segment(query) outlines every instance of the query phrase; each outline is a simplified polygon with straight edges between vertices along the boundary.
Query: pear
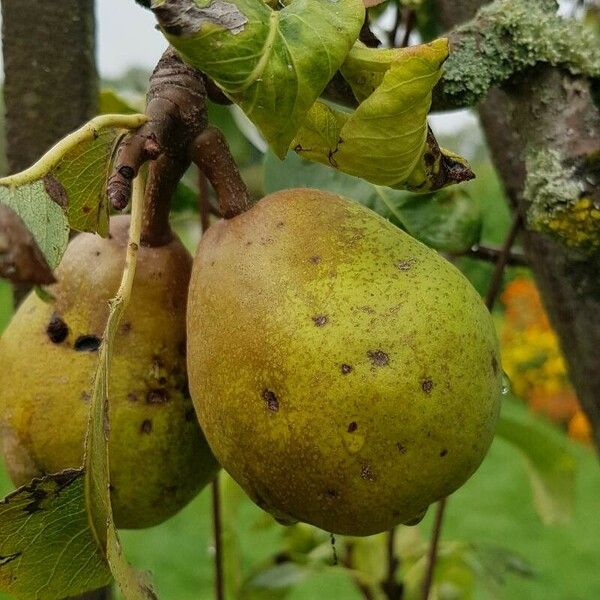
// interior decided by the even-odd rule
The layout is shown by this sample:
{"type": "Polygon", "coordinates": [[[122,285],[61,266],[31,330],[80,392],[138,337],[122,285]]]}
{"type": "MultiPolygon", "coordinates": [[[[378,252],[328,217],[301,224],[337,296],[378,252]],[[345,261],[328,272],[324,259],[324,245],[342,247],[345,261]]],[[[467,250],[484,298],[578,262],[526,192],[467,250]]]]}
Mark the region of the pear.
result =
{"type": "MultiPolygon", "coordinates": [[[[112,501],[116,526],[135,529],[158,524],[186,505],[215,474],[218,467],[199,428],[187,387],[185,367],[185,317],[187,289],[192,259],[179,240],[175,239],[161,247],[140,247],[132,295],[116,337],[110,383],[110,462],[112,501]]],[[[49,303],[30,293],[0,339],[0,420],[3,450],[9,472],[16,486],[28,483],[34,477],[81,465],[93,382],[101,339],[108,315],[108,300],[116,294],[124,265],[129,224],[128,215],[111,218],[111,239],[104,239],[92,234],[80,234],[70,244],[56,273],[57,283],[47,289],[55,299],[49,303]]]]}
{"type": "Polygon", "coordinates": [[[358,203],[318,190],[298,189],[278,192],[264,198],[243,214],[214,224],[201,240],[193,267],[188,302],[188,373],[191,393],[204,433],[217,459],[258,505],[283,522],[303,521],[334,533],[362,536],[382,532],[399,523],[415,523],[431,504],[458,489],[480,465],[492,440],[499,410],[502,382],[498,344],[492,320],[476,291],[459,271],[433,251],[358,203]]]}

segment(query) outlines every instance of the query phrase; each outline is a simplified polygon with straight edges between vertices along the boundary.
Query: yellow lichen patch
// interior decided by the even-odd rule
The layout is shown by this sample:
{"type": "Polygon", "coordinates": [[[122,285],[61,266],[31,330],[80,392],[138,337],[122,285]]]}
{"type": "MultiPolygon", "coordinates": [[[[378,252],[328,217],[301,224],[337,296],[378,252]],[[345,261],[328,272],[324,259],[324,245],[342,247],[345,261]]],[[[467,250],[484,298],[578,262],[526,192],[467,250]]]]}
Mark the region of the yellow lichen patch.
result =
{"type": "Polygon", "coordinates": [[[512,389],[517,396],[525,400],[534,411],[541,413],[558,423],[569,426],[569,435],[580,441],[590,441],[591,437],[585,415],[580,410],[575,392],[569,381],[564,360],[560,350],[557,337],[550,324],[541,302],[538,290],[532,280],[520,277],[509,284],[501,297],[506,308],[505,321],[502,330],[502,364],[511,382],[512,389]]]}
{"type": "Polygon", "coordinates": [[[595,249],[600,248],[600,210],[595,207],[589,198],[584,197],[561,209],[557,209],[544,220],[539,223],[540,227],[548,230],[560,238],[569,246],[595,249]]]}

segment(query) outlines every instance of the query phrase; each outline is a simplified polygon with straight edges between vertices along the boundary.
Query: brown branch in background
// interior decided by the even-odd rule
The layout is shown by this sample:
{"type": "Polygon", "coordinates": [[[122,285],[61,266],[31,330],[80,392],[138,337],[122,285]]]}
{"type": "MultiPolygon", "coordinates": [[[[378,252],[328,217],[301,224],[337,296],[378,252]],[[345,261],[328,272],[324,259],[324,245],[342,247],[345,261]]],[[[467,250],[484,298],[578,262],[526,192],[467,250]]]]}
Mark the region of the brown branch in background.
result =
{"type": "Polygon", "coordinates": [[[212,502],[213,530],[215,549],[215,600],[225,600],[224,578],[223,565],[222,529],[221,522],[221,505],[219,481],[218,474],[214,479],[211,485],[212,493],[212,502]]]}
{"type": "MultiPolygon", "coordinates": [[[[501,290],[504,271],[507,264],[511,249],[515,242],[521,228],[522,222],[520,215],[516,215],[499,254],[490,280],[485,298],[485,305],[491,313],[501,290]]],[[[433,580],[438,553],[440,537],[448,498],[442,498],[438,503],[430,542],[425,575],[422,590],[422,600],[428,600],[433,580]]]]}
{"type": "Polygon", "coordinates": [[[364,20],[361,29],[359,33],[359,40],[366,46],[371,48],[375,48],[379,47],[381,43],[377,36],[374,34],[370,28],[370,25],[368,11],[366,11],[364,20]]]}
{"type": "Polygon", "coordinates": [[[416,13],[414,9],[406,9],[404,21],[405,25],[404,35],[399,47],[403,48],[408,47],[411,33],[416,23],[416,13]]]}
{"type": "Polygon", "coordinates": [[[437,560],[440,536],[447,502],[447,498],[442,498],[437,504],[436,511],[429,548],[425,575],[422,588],[422,600],[428,600],[432,585],[435,568],[437,560]]]}
{"type": "MultiPolygon", "coordinates": [[[[354,546],[351,541],[345,540],[345,550],[344,557],[342,562],[345,567],[350,570],[354,569],[353,555],[354,551],[354,546]]],[[[375,600],[374,596],[369,587],[361,581],[359,577],[354,577],[353,580],[357,588],[363,596],[365,600],[375,600]]]]}
{"type": "MultiPolygon", "coordinates": [[[[472,247],[469,251],[461,255],[489,262],[496,263],[502,251],[502,249],[481,245],[477,245],[472,247]]],[[[506,261],[507,266],[529,266],[529,262],[525,254],[514,251],[508,254],[506,261]]]]}
{"type": "Polygon", "coordinates": [[[396,581],[397,570],[401,562],[395,552],[396,528],[392,528],[387,535],[387,542],[386,546],[387,558],[387,576],[381,584],[381,587],[385,594],[388,600],[401,600],[403,592],[403,586],[396,581]]]}
{"type": "Polygon", "coordinates": [[[220,212],[224,218],[231,218],[250,208],[251,204],[250,197],[246,186],[242,179],[237,166],[231,154],[227,143],[221,131],[213,127],[209,127],[196,137],[192,145],[191,152],[192,160],[207,177],[214,189],[219,200],[220,212]]]}

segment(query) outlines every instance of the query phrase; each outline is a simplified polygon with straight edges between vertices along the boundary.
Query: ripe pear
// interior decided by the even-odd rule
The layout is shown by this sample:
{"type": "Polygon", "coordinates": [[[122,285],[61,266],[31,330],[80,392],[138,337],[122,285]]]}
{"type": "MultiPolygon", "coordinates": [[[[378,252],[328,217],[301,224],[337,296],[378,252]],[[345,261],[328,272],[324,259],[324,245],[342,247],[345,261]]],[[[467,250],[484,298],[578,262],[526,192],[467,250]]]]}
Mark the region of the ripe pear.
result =
{"type": "Polygon", "coordinates": [[[284,522],[303,521],[337,534],[370,535],[419,519],[431,503],[452,493],[472,475],[484,458],[493,437],[502,391],[499,348],[492,320],[476,291],[459,271],[439,255],[360,204],[319,190],[297,189],[270,194],[246,212],[212,226],[201,241],[194,263],[188,301],[188,372],[191,393],[204,433],[217,459],[258,505],[284,522]]]}
{"type": "MultiPolygon", "coordinates": [[[[158,524],[186,505],[215,474],[218,467],[199,428],[187,387],[185,364],[185,316],[187,289],[191,267],[191,257],[177,238],[162,247],[140,247],[131,301],[121,320],[114,347],[110,384],[110,464],[112,500],[116,526],[137,529],[158,524]]],[[[80,234],[70,244],[56,273],[57,283],[47,289],[55,299],[47,303],[32,292],[18,310],[0,340],[0,423],[3,449],[9,472],[16,486],[28,483],[34,477],[81,465],[94,376],[99,346],[108,315],[108,300],[116,294],[124,264],[128,236],[129,216],[111,218],[111,237],[105,240],[94,234],[80,234]]]]}

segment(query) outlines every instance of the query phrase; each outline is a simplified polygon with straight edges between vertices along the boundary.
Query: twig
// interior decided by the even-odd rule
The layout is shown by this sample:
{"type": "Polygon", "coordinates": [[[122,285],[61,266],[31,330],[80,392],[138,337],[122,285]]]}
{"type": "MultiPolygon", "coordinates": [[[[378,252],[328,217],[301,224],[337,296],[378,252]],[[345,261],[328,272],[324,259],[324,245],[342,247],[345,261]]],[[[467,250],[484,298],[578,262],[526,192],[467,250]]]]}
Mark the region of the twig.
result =
{"type": "MultiPolygon", "coordinates": [[[[477,245],[472,247],[469,251],[460,256],[467,256],[489,262],[496,263],[502,253],[502,249],[481,245],[477,245]]],[[[506,258],[506,266],[529,266],[529,262],[524,253],[511,251],[506,258]]]]}
{"type": "Polygon", "coordinates": [[[517,214],[514,219],[497,260],[488,288],[485,299],[485,305],[491,313],[501,288],[504,270],[507,264],[510,251],[521,228],[521,217],[517,214]]]}
{"type": "MultiPolygon", "coordinates": [[[[347,569],[352,570],[354,569],[353,560],[353,556],[354,546],[352,542],[346,540],[345,546],[346,550],[344,554],[343,564],[347,569]]],[[[370,588],[357,577],[355,576],[353,580],[356,586],[361,593],[365,600],[375,600],[370,588]]]]}
{"type": "MultiPolygon", "coordinates": [[[[501,289],[504,270],[507,264],[510,252],[520,230],[522,222],[520,215],[517,214],[514,219],[497,259],[488,288],[485,299],[485,305],[491,313],[501,289]]],[[[422,600],[428,600],[432,584],[438,553],[439,543],[444,516],[448,498],[444,498],[438,502],[429,548],[426,571],[422,589],[422,600]]]]}
{"type": "Polygon", "coordinates": [[[212,491],[212,502],[213,530],[215,550],[215,600],[225,600],[223,561],[222,532],[221,521],[221,510],[219,480],[218,474],[214,479],[211,485],[212,491]]]}
{"type": "Polygon", "coordinates": [[[400,562],[395,553],[395,540],[396,528],[392,528],[387,535],[387,576],[381,584],[382,589],[389,600],[400,600],[402,596],[402,585],[396,581],[396,573],[400,562]]]}
{"type": "Polygon", "coordinates": [[[427,560],[427,567],[422,589],[422,600],[428,600],[433,578],[438,553],[439,541],[447,502],[447,498],[444,498],[437,503],[436,512],[429,549],[427,560]]]}
{"type": "Polygon", "coordinates": [[[387,36],[388,46],[392,48],[395,47],[398,30],[402,22],[403,11],[399,6],[395,6],[395,15],[394,22],[391,29],[386,32],[387,36]]]}
{"type": "Polygon", "coordinates": [[[246,186],[242,179],[237,166],[231,154],[227,143],[221,131],[213,127],[208,127],[197,136],[192,144],[191,153],[192,160],[206,176],[210,182],[218,198],[220,211],[224,218],[231,218],[247,210],[251,205],[250,197],[246,186]]]}
{"type": "Polygon", "coordinates": [[[406,9],[405,25],[405,29],[403,38],[400,47],[404,48],[409,45],[410,36],[416,22],[416,13],[414,9],[406,9]]]}

